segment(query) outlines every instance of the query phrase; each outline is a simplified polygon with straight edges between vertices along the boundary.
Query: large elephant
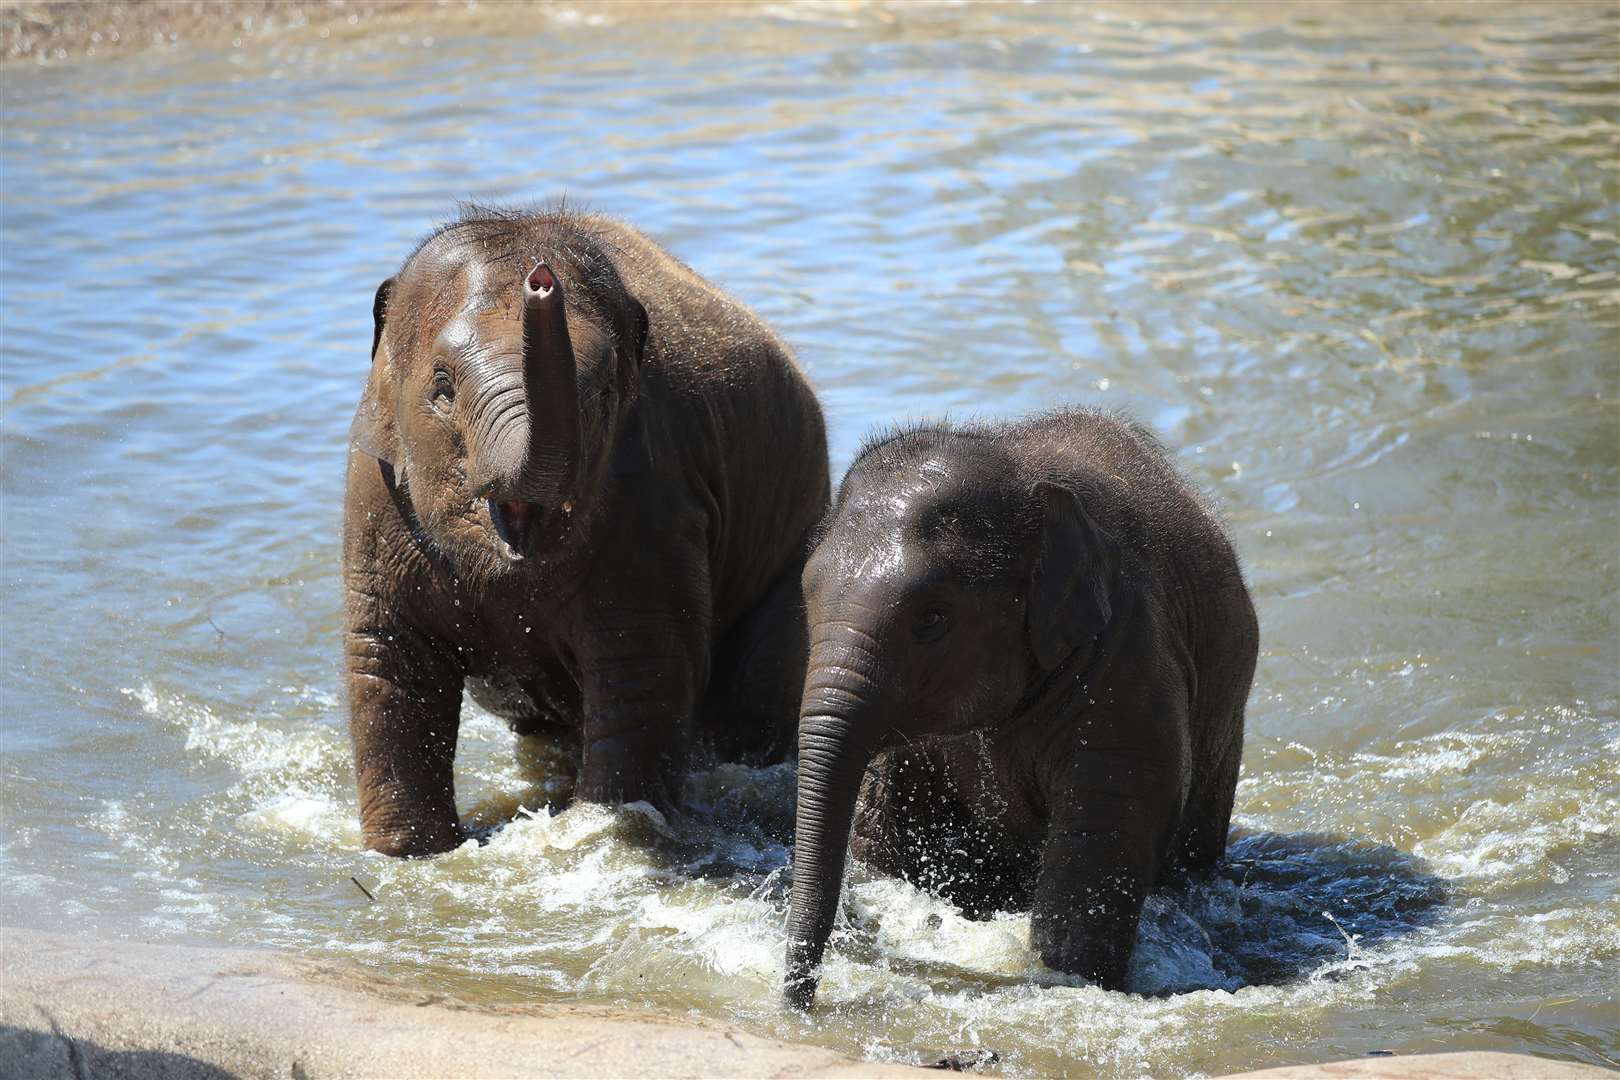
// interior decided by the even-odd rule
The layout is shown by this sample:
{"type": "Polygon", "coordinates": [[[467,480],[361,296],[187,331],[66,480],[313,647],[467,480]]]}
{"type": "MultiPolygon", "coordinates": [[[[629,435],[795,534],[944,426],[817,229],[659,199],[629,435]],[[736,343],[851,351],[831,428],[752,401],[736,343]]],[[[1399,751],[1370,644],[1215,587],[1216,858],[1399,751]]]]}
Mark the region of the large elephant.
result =
{"type": "Polygon", "coordinates": [[[580,736],[577,798],[608,803],[648,800],[668,808],[692,753],[701,745],[729,758],[771,762],[789,754],[806,650],[800,576],[810,532],[830,497],[824,424],[817,401],[786,346],[756,317],[627,224],[600,216],[473,209],[426,240],[376,292],[371,374],[351,429],[344,530],[347,683],[364,844],[394,855],[428,855],[461,842],[451,774],[463,689],[523,730],[566,729],[580,736]]]}
{"type": "Polygon", "coordinates": [[[1243,712],[1256,660],[1259,630],[1237,559],[1219,521],[1144,429],[1096,411],[1064,410],[1006,426],[926,426],[898,432],[865,447],[849,470],[804,573],[812,645],[799,720],[799,782],[784,994],[791,1006],[808,1008],[839,900],[852,824],[855,853],[869,864],[936,890],[973,913],[1029,907],[1032,943],[1047,966],[1120,989],[1146,894],[1169,868],[1209,869],[1224,852],[1242,748],[1243,712]]]}

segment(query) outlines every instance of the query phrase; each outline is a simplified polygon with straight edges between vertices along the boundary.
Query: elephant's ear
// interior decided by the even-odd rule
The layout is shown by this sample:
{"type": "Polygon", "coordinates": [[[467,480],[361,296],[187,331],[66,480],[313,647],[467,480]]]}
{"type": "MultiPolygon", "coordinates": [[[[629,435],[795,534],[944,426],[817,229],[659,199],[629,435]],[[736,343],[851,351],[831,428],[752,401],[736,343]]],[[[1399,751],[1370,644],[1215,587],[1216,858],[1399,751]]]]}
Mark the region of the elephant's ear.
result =
{"type": "MultiPolygon", "coordinates": [[[[626,393],[633,403],[621,429],[612,459],[612,470],[617,475],[635,475],[651,469],[651,450],[642,416],[638,389],[626,393]]],[[[649,322],[645,307],[632,296],[627,295],[628,317],[626,324],[620,328],[622,342],[619,352],[622,362],[627,362],[627,370],[620,373],[625,385],[637,382],[646,345],[649,322]]]]}
{"type": "Polygon", "coordinates": [[[612,458],[612,470],[615,475],[634,475],[646,472],[651,468],[651,451],[641,413],[640,402],[633,406],[619,434],[612,458]]]}
{"type": "Polygon", "coordinates": [[[645,308],[635,297],[627,294],[628,312],[627,324],[622,331],[624,337],[625,355],[631,360],[632,366],[638,369],[642,361],[649,329],[649,318],[645,308]]]}
{"type": "Polygon", "coordinates": [[[1042,482],[1035,487],[1043,512],[1040,556],[1029,585],[1027,619],[1031,647],[1042,668],[1049,671],[1063,662],[1074,650],[1099,635],[1112,617],[1114,588],[1119,562],[1118,544],[1091,519],[1075,492],[1057,484],[1042,482]]]}
{"type": "Polygon", "coordinates": [[[351,425],[350,436],[351,446],[390,465],[395,464],[398,454],[393,381],[386,357],[380,356],[380,345],[385,325],[389,301],[396,279],[391,277],[381,283],[376,292],[373,305],[374,327],[370,374],[367,385],[351,425]]]}

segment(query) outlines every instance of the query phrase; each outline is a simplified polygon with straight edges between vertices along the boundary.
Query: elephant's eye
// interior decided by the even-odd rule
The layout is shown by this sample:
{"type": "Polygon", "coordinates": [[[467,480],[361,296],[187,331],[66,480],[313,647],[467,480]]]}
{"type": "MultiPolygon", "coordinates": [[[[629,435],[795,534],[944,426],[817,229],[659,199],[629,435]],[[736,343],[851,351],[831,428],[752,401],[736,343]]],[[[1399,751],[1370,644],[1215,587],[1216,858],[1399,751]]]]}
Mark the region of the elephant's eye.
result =
{"type": "Polygon", "coordinates": [[[936,611],[931,611],[921,616],[913,623],[912,632],[915,639],[921,643],[929,643],[940,640],[948,630],[949,622],[945,615],[936,611]]]}
{"type": "Polygon", "coordinates": [[[448,372],[443,369],[436,369],[434,374],[430,397],[432,405],[441,412],[449,408],[455,397],[455,389],[453,381],[448,372]]]}

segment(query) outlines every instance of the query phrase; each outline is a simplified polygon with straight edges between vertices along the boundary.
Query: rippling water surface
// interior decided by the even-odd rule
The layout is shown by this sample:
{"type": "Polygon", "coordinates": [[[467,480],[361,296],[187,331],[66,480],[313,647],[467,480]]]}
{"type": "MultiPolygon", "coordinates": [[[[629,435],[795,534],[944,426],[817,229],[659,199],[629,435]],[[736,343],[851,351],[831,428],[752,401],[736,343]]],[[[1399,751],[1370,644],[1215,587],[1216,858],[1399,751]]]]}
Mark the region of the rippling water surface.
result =
{"type": "Polygon", "coordinates": [[[1011,1073],[1186,1074],[1386,1050],[1511,1049],[1599,1063],[1620,1060],[1620,783],[1616,780],[1620,482],[1620,15],[1611,3],[1456,7],[1133,5],[917,9],[835,5],[629,18],[454,13],[376,34],[149,53],[100,64],[5,68],[0,119],[0,489],[5,550],[0,917],[12,923],[281,947],[343,959],[477,1003],[572,999],[684,1009],[867,1056],[913,1060],[982,1045],[1011,1073]],[[491,829],[489,843],[413,864],[360,853],[339,686],[336,540],[346,429],[367,364],[370,295],[422,232],[466,198],[517,202],[561,194],[631,219],[764,314],[794,344],[826,403],[838,471],[866,431],[890,418],[1014,414],[1064,401],[1128,409],[1157,429],[1228,514],[1260,609],[1263,637],[1230,865],[1218,880],[1152,898],[1127,996],[1071,984],[1032,959],[1025,916],[968,922],[942,901],[856,868],[817,1014],[803,1021],[778,1009],[792,767],[696,773],[677,821],[634,809],[545,809],[559,762],[469,707],[457,769],[463,812],[491,829]]]}

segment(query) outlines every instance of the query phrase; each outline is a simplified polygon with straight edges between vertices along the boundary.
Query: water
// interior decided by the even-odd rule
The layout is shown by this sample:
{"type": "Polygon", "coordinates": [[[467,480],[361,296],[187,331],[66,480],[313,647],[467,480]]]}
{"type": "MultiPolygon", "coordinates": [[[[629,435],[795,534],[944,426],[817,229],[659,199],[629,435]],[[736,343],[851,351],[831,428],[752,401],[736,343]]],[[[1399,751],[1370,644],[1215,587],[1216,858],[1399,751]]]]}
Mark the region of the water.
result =
{"type": "Polygon", "coordinates": [[[1511,1049],[1597,1063],[1620,1061],[1620,721],[1617,717],[1620,315],[1620,14],[1608,3],[1420,8],[1316,4],[923,9],[835,5],[596,18],[454,12],[376,34],[161,52],[53,69],[6,67],[0,117],[0,474],[5,628],[0,920],[103,934],[275,946],[356,963],[473,1003],[567,1000],[690,1009],[753,1029],[901,1061],[988,1046],[1007,1073],[1187,1074],[1390,1050],[1511,1049]],[[1126,996],[1069,984],[1033,960],[1022,916],[970,923],[940,901],[856,869],[814,1018],[778,1009],[792,770],[695,774],[684,816],[544,806],[559,780],[554,757],[471,709],[457,766],[463,813],[491,829],[489,842],[415,864],[360,853],[339,686],[336,540],[346,428],[366,371],[371,290],[457,198],[518,202],[563,194],[632,219],[760,311],[794,344],[824,399],[838,471],[866,431],[892,418],[1016,414],[1064,400],[1127,409],[1155,427],[1228,514],[1261,615],[1263,637],[1230,867],[1219,880],[1154,896],[1126,996]]]}

